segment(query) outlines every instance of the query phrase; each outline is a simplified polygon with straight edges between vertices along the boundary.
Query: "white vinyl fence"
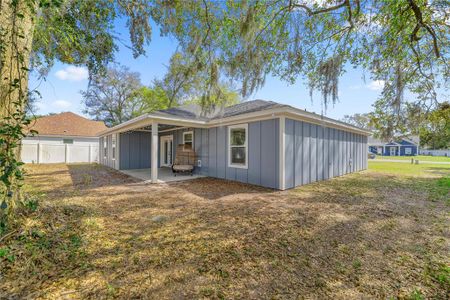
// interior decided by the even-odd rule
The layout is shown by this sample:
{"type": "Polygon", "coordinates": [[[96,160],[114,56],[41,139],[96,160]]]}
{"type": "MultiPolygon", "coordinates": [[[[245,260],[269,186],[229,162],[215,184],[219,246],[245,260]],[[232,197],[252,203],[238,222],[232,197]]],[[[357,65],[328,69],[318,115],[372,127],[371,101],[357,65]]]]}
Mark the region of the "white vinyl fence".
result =
{"type": "Polygon", "coordinates": [[[87,145],[65,144],[58,145],[58,144],[39,144],[22,144],[21,157],[22,161],[26,163],[71,163],[86,162],[90,163],[94,162],[98,162],[98,145],[87,145]]]}
{"type": "Polygon", "coordinates": [[[419,151],[421,155],[441,156],[443,156],[450,157],[450,149],[435,150],[433,149],[429,150],[425,149],[422,149],[419,151]]]}

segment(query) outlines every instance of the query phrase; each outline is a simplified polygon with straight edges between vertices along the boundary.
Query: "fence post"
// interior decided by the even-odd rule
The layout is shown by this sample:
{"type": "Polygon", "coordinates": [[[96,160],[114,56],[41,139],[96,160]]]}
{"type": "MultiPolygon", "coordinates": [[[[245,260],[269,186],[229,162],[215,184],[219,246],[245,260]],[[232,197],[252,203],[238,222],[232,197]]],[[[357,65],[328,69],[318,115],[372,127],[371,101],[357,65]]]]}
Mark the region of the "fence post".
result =
{"type": "Polygon", "coordinates": [[[37,144],[37,164],[38,164],[40,163],[41,149],[39,141],[37,144]]]}
{"type": "Polygon", "coordinates": [[[89,144],[89,149],[88,156],[89,154],[88,162],[91,163],[92,161],[92,146],[93,145],[89,144]]]}
{"type": "Polygon", "coordinates": [[[69,148],[68,150],[68,144],[65,144],[65,163],[68,163],[68,152],[69,148]]]}

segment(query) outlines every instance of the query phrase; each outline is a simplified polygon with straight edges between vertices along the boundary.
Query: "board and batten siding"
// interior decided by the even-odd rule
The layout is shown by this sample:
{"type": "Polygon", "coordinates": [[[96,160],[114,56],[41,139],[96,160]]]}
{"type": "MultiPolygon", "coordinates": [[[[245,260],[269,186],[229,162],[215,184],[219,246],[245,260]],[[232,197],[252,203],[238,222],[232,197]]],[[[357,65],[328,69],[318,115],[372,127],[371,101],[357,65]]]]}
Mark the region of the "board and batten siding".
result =
{"type": "MultiPolygon", "coordinates": [[[[362,170],[367,168],[367,157],[366,153],[367,137],[362,135],[350,132],[322,126],[301,121],[286,119],[285,134],[285,188],[287,189],[306,184],[327,179],[362,170]]],[[[249,152],[249,156],[254,154],[249,152]]]]}
{"type": "Polygon", "coordinates": [[[119,142],[119,169],[123,170],[134,169],[150,168],[151,164],[151,133],[142,131],[135,131],[131,132],[120,133],[119,142]]]}
{"type": "MultiPolygon", "coordinates": [[[[284,180],[286,189],[327,179],[362,170],[367,168],[367,136],[351,132],[287,118],[285,119],[284,180]]],[[[183,143],[183,132],[194,131],[194,149],[197,155],[196,172],[206,176],[231,180],[277,189],[281,188],[280,183],[280,129],[280,118],[274,118],[267,120],[248,122],[248,169],[228,167],[228,126],[220,126],[207,129],[195,128],[182,128],[167,132],[159,133],[159,137],[167,135],[173,135],[173,152],[175,158],[176,152],[176,146],[183,143]]],[[[151,132],[134,131],[118,134],[118,148],[116,153],[119,157],[120,170],[151,168],[151,132]]],[[[112,158],[112,135],[99,138],[99,163],[114,168],[116,163],[112,158]],[[104,157],[103,141],[107,140],[107,153],[104,157]]],[[[158,152],[158,162],[160,157],[158,152]]]]}
{"type": "Polygon", "coordinates": [[[248,123],[248,169],[228,167],[228,126],[217,127],[208,129],[208,171],[204,173],[211,177],[233,180],[245,183],[253,184],[271,188],[279,188],[279,118],[248,123]]]}
{"type": "MultiPolygon", "coordinates": [[[[183,132],[194,131],[194,147],[197,157],[197,165],[195,172],[207,176],[231,180],[258,185],[271,188],[279,188],[279,118],[253,122],[248,123],[248,169],[228,167],[228,126],[221,126],[207,129],[195,128],[186,128],[160,133],[159,136],[173,135],[173,152],[175,158],[176,152],[176,146],[183,143],[183,132]]],[[[118,144],[119,148],[119,162],[121,170],[151,168],[151,132],[144,132],[134,131],[119,134],[118,144]]],[[[112,136],[108,135],[99,139],[100,152],[100,163],[110,167],[115,167],[112,158],[112,136]],[[104,158],[103,140],[107,139],[107,154],[104,158]]],[[[158,152],[158,162],[160,157],[158,152]]]]}

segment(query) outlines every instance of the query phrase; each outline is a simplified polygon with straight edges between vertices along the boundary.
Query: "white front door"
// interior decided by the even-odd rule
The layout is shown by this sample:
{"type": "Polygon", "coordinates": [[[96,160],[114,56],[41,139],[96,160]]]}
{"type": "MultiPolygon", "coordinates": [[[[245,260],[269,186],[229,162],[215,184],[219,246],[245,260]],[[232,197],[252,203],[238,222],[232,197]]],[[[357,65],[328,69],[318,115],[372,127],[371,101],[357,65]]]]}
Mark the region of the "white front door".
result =
{"type": "Polygon", "coordinates": [[[173,138],[172,134],[167,136],[161,136],[160,139],[160,165],[168,167],[172,166],[173,156],[173,138]]]}
{"type": "Polygon", "coordinates": [[[396,147],[390,147],[390,156],[395,156],[396,154],[396,147]]]}

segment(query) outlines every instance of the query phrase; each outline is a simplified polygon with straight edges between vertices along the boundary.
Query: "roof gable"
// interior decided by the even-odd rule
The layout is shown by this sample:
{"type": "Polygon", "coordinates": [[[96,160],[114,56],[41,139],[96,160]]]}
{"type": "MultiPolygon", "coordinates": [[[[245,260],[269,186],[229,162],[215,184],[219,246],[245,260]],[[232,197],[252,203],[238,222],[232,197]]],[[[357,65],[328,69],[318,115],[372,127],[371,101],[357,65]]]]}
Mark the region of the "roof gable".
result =
{"type": "Polygon", "coordinates": [[[406,139],[403,139],[397,142],[400,144],[403,145],[409,145],[416,146],[416,144],[406,139]]]}
{"type": "Polygon", "coordinates": [[[93,121],[78,115],[71,112],[66,112],[38,118],[30,123],[29,129],[38,131],[38,135],[47,135],[70,136],[76,136],[95,137],[102,131],[108,129],[102,121],[93,121]]]}

